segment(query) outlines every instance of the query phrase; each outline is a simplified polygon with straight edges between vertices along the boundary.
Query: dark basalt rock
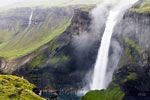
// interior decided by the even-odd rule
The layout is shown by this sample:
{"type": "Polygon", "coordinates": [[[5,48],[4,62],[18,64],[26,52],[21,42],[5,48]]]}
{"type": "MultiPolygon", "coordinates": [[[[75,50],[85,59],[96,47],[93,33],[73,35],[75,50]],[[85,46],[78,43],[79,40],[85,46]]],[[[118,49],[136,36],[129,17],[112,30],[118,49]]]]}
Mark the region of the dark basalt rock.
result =
{"type": "Polygon", "coordinates": [[[43,58],[39,65],[33,67],[32,65],[32,61],[34,61],[34,58],[30,62],[23,66],[19,69],[14,72],[13,74],[21,76],[25,76],[29,81],[35,84],[40,88],[42,89],[46,88],[57,89],[69,89],[73,88],[73,90],[76,90],[82,87],[83,83],[82,82],[87,72],[92,68],[94,63],[95,63],[97,52],[100,42],[96,39],[92,41],[93,45],[88,45],[88,47],[84,50],[78,51],[74,45],[73,41],[78,35],[85,34],[81,31],[89,31],[89,27],[91,20],[89,13],[89,12],[78,9],[79,10],[75,10],[74,15],[72,19],[71,24],[60,36],[46,44],[46,45],[42,47],[43,49],[38,51],[39,53],[34,57],[39,57],[38,56],[43,58]],[[56,59],[56,64],[55,61],[55,57],[56,59]],[[54,63],[52,62],[54,59],[54,63]],[[51,63],[48,62],[50,61],[51,63]]]}
{"type": "MultiPolygon", "coordinates": [[[[119,62],[118,66],[113,75],[113,78],[111,83],[109,84],[108,89],[104,90],[107,93],[103,93],[103,91],[98,91],[92,94],[92,93],[89,92],[84,96],[91,99],[93,94],[93,98],[99,93],[100,95],[102,94],[104,95],[110,92],[107,90],[112,90],[114,93],[113,89],[115,89],[119,88],[125,94],[123,98],[116,98],[119,100],[150,100],[150,53],[149,54],[150,48],[150,33],[149,35],[150,29],[149,30],[150,22],[150,13],[145,13],[147,14],[133,12],[130,10],[128,10],[123,17],[123,18],[116,26],[113,35],[113,39],[115,39],[121,46],[123,50],[122,51],[121,58],[119,62]]],[[[108,97],[103,96],[105,100],[117,100],[113,98],[113,97],[117,96],[114,94],[110,94],[106,96],[108,97]],[[112,98],[108,98],[111,97],[112,95],[112,98]]],[[[137,4],[132,7],[137,8],[141,5],[142,2],[148,0],[144,0],[142,1],[140,0],[137,4]]],[[[92,100],[90,99],[85,99],[83,95],[83,100],[92,100]]],[[[110,49],[110,55],[112,51],[110,49]]],[[[102,99],[99,96],[100,100],[102,99]]],[[[120,92],[119,89],[118,92],[120,92]]]]}

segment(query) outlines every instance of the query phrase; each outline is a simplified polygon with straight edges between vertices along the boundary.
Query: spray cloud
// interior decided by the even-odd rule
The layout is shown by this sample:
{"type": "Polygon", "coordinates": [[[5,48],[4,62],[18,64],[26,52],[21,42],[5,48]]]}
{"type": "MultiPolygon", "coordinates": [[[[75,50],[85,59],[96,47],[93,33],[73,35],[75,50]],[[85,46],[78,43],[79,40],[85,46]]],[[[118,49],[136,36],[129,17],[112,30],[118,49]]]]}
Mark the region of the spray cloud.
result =
{"type": "MultiPolygon", "coordinates": [[[[96,61],[92,79],[92,83],[89,79],[89,88],[85,87],[82,93],[86,93],[90,88],[90,90],[99,89],[105,89],[108,85],[112,78],[113,73],[118,63],[120,58],[121,50],[122,50],[120,44],[114,39],[112,39],[112,35],[114,30],[115,25],[119,22],[123,15],[125,11],[138,1],[139,0],[122,0],[118,1],[114,0],[104,0],[104,2],[103,2],[95,8],[92,12],[92,16],[93,18],[91,26],[91,30],[88,34],[92,36],[96,36],[97,34],[100,36],[102,35],[100,34],[104,31],[102,38],[101,43],[96,61]],[[111,46],[113,53],[110,57],[109,59],[109,51],[110,46],[111,46]],[[109,68],[106,66],[108,66],[108,59],[112,65],[111,66],[113,67],[109,68]],[[103,30],[104,29],[106,30],[103,30]]],[[[89,76],[88,74],[87,76],[89,76]]]]}
{"type": "Polygon", "coordinates": [[[111,40],[112,34],[114,30],[114,28],[117,22],[119,21],[123,14],[126,10],[127,9],[133,4],[139,0],[131,0],[125,1],[127,0],[121,0],[120,2],[115,5],[110,9],[108,18],[107,18],[105,30],[103,34],[103,36],[101,42],[101,46],[100,46],[96,62],[94,71],[93,75],[93,79],[92,83],[90,87],[90,89],[94,90],[95,89],[104,89],[106,88],[108,84],[106,84],[108,80],[107,79],[107,68],[108,58],[109,54],[108,56],[111,40]]]}

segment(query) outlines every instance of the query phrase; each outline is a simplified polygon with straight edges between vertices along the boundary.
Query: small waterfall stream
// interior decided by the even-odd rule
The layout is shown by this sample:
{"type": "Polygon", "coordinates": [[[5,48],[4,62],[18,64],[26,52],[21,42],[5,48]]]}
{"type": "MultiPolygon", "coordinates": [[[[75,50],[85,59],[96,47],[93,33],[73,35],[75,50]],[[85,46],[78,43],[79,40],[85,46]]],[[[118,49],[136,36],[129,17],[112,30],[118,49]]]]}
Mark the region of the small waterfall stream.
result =
{"type": "Polygon", "coordinates": [[[102,37],[101,44],[99,49],[97,58],[94,69],[93,76],[92,84],[90,86],[90,90],[94,90],[97,89],[99,90],[104,89],[106,88],[108,84],[106,84],[107,78],[106,79],[107,73],[107,69],[108,57],[109,51],[111,40],[112,35],[114,28],[116,24],[121,18],[125,11],[129,8],[135,3],[139,0],[121,0],[121,1],[113,6],[112,9],[109,10],[109,14],[106,22],[105,30],[102,37]]]}
{"type": "Polygon", "coordinates": [[[33,11],[32,11],[29,17],[28,27],[30,27],[32,23],[33,11]]]}

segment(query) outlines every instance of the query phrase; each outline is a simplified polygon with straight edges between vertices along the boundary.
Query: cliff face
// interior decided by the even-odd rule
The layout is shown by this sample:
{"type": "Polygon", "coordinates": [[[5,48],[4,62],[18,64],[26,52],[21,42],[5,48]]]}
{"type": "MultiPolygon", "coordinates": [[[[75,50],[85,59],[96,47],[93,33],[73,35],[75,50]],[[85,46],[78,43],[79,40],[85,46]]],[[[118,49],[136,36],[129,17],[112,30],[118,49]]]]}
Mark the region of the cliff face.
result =
{"type": "MultiPolygon", "coordinates": [[[[7,74],[12,74],[20,76],[24,76],[31,82],[35,84],[40,88],[61,89],[68,89],[72,88],[75,89],[82,88],[85,84],[83,80],[85,76],[92,68],[94,63],[95,63],[96,57],[100,42],[97,38],[93,37],[88,37],[90,41],[85,41],[87,37],[83,37],[87,35],[90,28],[91,21],[91,17],[89,13],[89,9],[79,9],[74,11],[74,15],[71,11],[68,16],[66,13],[67,9],[61,13],[64,17],[73,15],[73,17],[69,25],[67,25],[67,28],[60,29],[61,31],[64,30],[60,35],[60,33],[55,36],[45,44],[40,46],[41,47],[30,53],[25,56],[13,59],[6,60],[3,58],[1,58],[1,72],[7,74]]],[[[121,100],[125,94],[124,100],[129,100],[126,98],[130,97],[134,100],[134,96],[149,91],[150,88],[149,85],[150,82],[148,81],[150,77],[149,74],[150,69],[149,66],[149,61],[150,55],[149,55],[150,37],[149,33],[150,29],[148,28],[150,24],[149,11],[145,10],[146,9],[142,7],[147,7],[147,3],[143,5],[142,1],[134,7],[128,10],[125,14],[123,18],[117,25],[113,34],[113,38],[121,45],[122,49],[122,55],[121,55],[117,70],[114,73],[113,80],[106,91],[99,92],[99,96],[100,95],[107,93],[107,90],[110,94],[115,93],[109,97],[119,94],[118,100],[121,100]]],[[[48,29],[43,29],[45,34],[48,29]]],[[[48,20],[45,20],[44,23],[49,26],[46,22],[48,20]]],[[[44,10],[42,14],[45,14],[46,11],[44,10]]],[[[55,13],[52,19],[55,19],[55,13]]],[[[46,19],[50,19],[47,16],[46,19]]],[[[109,53],[111,54],[112,49],[109,53]]],[[[110,98],[107,99],[110,100],[110,98]]]]}
{"type": "Polygon", "coordinates": [[[119,25],[120,31],[122,32],[119,36],[120,38],[121,36],[120,41],[123,40],[120,43],[124,49],[118,66],[120,67],[118,69],[114,74],[113,82],[110,85],[110,87],[114,85],[111,85],[115,83],[119,84],[119,85],[121,89],[125,94],[123,100],[145,100],[150,99],[149,96],[149,94],[150,88],[148,84],[150,83],[149,78],[150,80],[149,70],[150,66],[149,65],[149,59],[150,55],[149,54],[150,42],[149,40],[150,36],[149,31],[150,33],[149,25],[150,27],[150,15],[148,12],[148,10],[143,12],[142,13],[142,9],[149,7],[148,2],[142,2],[138,8],[131,8],[124,16],[123,20],[119,25]]]}
{"type": "Polygon", "coordinates": [[[0,29],[0,51],[1,63],[0,68],[2,72],[11,74],[13,72],[21,66],[25,64],[31,60],[35,55],[34,56],[34,51],[41,47],[50,41],[54,38],[58,36],[63,32],[64,32],[69,25],[70,25],[70,21],[73,15],[73,7],[60,8],[56,7],[52,7],[52,8],[43,9],[37,8],[20,8],[9,10],[6,12],[1,12],[0,15],[0,22],[1,20],[0,29]]]}
{"type": "MultiPolygon", "coordinates": [[[[89,31],[89,27],[91,20],[89,12],[90,8],[87,9],[78,9],[74,11],[74,15],[71,21],[70,25],[62,34],[57,37],[53,39],[42,47],[34,52],[30,55],[34,55],[32,59],[30,61],[23,65],[12,73],[13,74],[21,76],[25,76],[29,81],[35,84],[39,87],[45,89],[43,88],[57,89],[64,88],[68,89],[72,88],[76,89],[80,88],[83,84],[83,80],[86,74],[92,67],[96,59],[97,52],[99,45],[99,41],[96,39],[94,39],[90,42],[94,45],[89,45],[85,46],[85,45],[80,46],[80,42],[79,44],[75,42],[79,35],[86,34],[85,30],[89,31]],[[77,47],[81,47],[81,49],[77,49],[77,47]]],[[[84,39],[82,40],[83,39],[79,40],[84,42],[84,39]]]]}
{"type": "Polygon", "coordinates": [[[91,91],[84,96],[83,95],[82,100],[92,100],[89,98],[92,98],[96,100],[102,99],[109,100],[149,100],[150,98],[149,92],[150,90],[150,83],[149,78],[150,80],[150,73],[149,75],[150,69],[150,57],[149,53],[150,49],[149,50],[150,45],[150,41],[149,40],[150,36],[149,31],[150,33],[149,25],[150,27],[150,15],[149,11],[150,3],[149,1],[143,0],[138,3],[132,8],[127,11],[123,17],[123,19],[116,25],[115,30],[113,34],[113,39],[114,39],[119,43],[122,48],[122,52],[120,61],[116,70],[114,73],[112,82],[111,82],[106,90],[98,91],[91,91]],[[97,99],[95,95],[99,96],[98,97],[97,99]]]}

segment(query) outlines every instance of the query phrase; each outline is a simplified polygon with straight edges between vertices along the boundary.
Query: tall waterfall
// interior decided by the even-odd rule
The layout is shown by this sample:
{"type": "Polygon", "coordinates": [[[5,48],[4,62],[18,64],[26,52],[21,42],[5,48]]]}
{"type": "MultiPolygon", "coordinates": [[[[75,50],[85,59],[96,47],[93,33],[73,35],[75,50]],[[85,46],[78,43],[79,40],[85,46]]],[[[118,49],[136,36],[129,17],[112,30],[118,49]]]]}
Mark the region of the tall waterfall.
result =
{"type": "Polygon", "coordinates": [[[29,18],[28,26],[29,28],[32,23],[32,21],[33,11],[32,11],[29,17],[29,18]]]}
{"type": "MultiPolygon", "coordinates": [[[[107,78],[106,79],[107,73],[107,68],[108,56],[111,40],[112,35],[114,28],[116,24],[121,18],[125,11],[129,8],[135,3],[139,0],[119,0],[121,1],[117,1],[119,2],[117,3],[109,10],[109,14],[106,22],[105,30],[102,37],[101,44],[99,49],[97,58],[94,69],[93,76],[92,84],[90,85],[90,89],[93,90],[97,89],[99,90],[104,89],[106,88],[108,84],[106,84],[107,78]]],[[[108,1],[111,3],[111,0],[108,1]]]]}

